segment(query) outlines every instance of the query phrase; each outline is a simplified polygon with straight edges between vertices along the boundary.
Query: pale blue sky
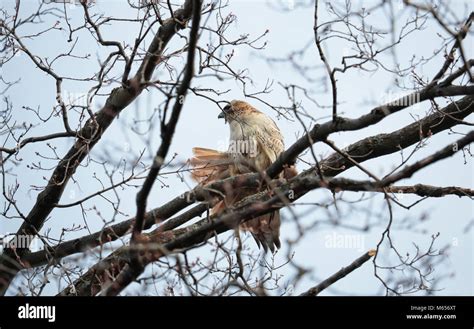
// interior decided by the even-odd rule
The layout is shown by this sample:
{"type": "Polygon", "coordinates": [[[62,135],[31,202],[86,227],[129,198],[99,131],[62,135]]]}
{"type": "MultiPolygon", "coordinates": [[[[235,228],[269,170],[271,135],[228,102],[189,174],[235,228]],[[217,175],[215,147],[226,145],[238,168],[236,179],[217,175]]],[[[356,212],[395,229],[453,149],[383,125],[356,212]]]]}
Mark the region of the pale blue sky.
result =
{"type": "MultiPolygon", "coordinates": [[[[232,1],[224,12],[232,11],[237,17],[237,23],[228,31],[231,37],[246,33],[256,36],[268,29],[267,46],[264,51],[256,51],[248,47],[239,47],[231,66],[237,69],[247,68],[255,86],[248,86],[250,91],[262,90],[268,80],[274,81],[271,93],[263,98],[275,105],[289,105],[286,93],[277,83],[293,83],[308,88],[319,104],[331,105],[331,95],[320,80],[308,83],[288,65],[276,63],[271,67],[259,56],[283,57],[293,50],[301,48],[313,39],[313,9],[295,7],[284,12],[271,9],[266,1],[232,1]]],[[[393,230],[392,236],[401,253],[414,252],[413,241],[425,248],[429,244],[431,235],[440,232],[436,247],[451,245],[446,262],[436,267],[433,276],[443,276],[454,271],[455,277],[443,280],[438,288],[443,288],[436,294],[457,295],[474,295],[474,229],[464,232],[465,228],[474,217],[474,207],[471,199],[452,197],[427,200],[408,211],[394,206],[395,222],[406,218],[417,225],[411,230],[393,230]]],[[[381,224],[369,232],[361,232],[321,225],[316,231],[311,231],[295,249],[294,261],[315,270],[313,279],[323,279],[350,263],[361,254],[360,248],[328,248],[325,242],[334,234],[349,234],[361,238],[364,250],[375,248],[388,218],[382,194],[362,205],[382,214],[381,224]]],[[[177,159],[184,161],[191,155],[191,148],[195,146],[218,148],[226,143],[229,129],[217,118],[218,110],[214,105],[194,96],[188,96],[169,155],[178,154],[177,159]]],[[[14,106],[13,116],[19,122],[32,120],[32,115],[21,106],[40,107],[43,115],[50,113],[55,102],[54,80],[37,69],[25,55],[20,55],[2,69],[3,78],[10,81],[21,77],[21,82],[10,89],[8,93],[14,106]]],[[[338,77],[339,111],[349,117],[357,117],[370,111],[371,107],[387,99],[388,95],[401,92],[392,86],[393,76],[381,70],[371,74],[352,71],[338,77]]],[[[116,157],[126,156],[130,148],[137,150],[146,147],[135,134],[124,134],[124,128],[139,116],[144,119],[162,100],[160,93],[151,89],[144,92],[136,102],[128,107],[107,131],[92,155],[100,155],[105,145],[117,144],[116,157]]],[[[399,184],[423,183],[440,186],[460,186],[474,188],[473,161],[468,157],[465,165],[462,154],[458,153],[453,157],[436,163],[399,184]]],[[[31,191],[31,186],[42,186],[51,173],[27,169],[25,165],[36,159],[34,151],[51,154],[46,145],[27,145],[17,157],[25,159],[15,173],[22,173],[17,177],[9,177],[7,183],[11,184],[17,179],[21,186],[17,195],[19,207],[26,214],[35,202],[37,191],[31,191]]],[[[330,137],[341,147],[371,135],[395,130],[420,118],[430,109],[426,102],[389,117],[377,125],[355,132],[335,134],[330,137]]],[[[108,52],[98,49],[94,40],[82,32],[75,50],[77,54],[90,54],[90,60],[62,60],[54,69],[61,74],[87,78],[97,70],[97,57],[104,59],[108,52]]],[[[429,57],[441,43],[435,32],[443,32],[430,20],[424,30],[406,38],[398,49],[398,60],[404,65],[413,55],[429,57]]],[[[380,294],[380,284],[374,276],[372,264],[368,263],[323,293],[323,295],[344,294],[380,294]]],[[[89,168],[79,167],[74,179],[81,184],[69,183],[60,203],[68,203],[88,195],[99,187],[98,182],[91,180],[90,173],[95,172],[104,177],[100,166],[92,163],[89,168]]],[[[33,52],[49,58],[68,50],[67,33],[53,30],[50,37],[23,41],[33,52]]],[[[194,185],[187,174],[184,182],[174,175],[167,175],[165,181],[171,188],[162,189],[157,181],[149,198],[149,207],[155,207],[173,198],[194,185]]],[[[80,208],[54,209],[43,230],[51,230],[51,235],[58,235],[66,222],[68,226],[84,224],[80,208]]],[[[285,137],[287,147],[302,133],[300,123],[277,118],[276,113],[256,100],[248,101],[275,119],[285,137]]],[[[219,82],[214,79],[193,80],[193,85],[231,91],[219,99],[226,100],[244,98],[239,84],[234,81],[219,82]]],[[[111,16],[136,17],[136,11],[131,11],[124,1],[98,0],[95,10],[111,16]]],[[[427,146],[418,151],[411,161],[415,161],[434,152],[459,137],[446,131],[428,139],[427,146]]],[[[136,35],[137,28],[123,23],[101,29],[105,38],[132,43],[136,35]]],[[[383,175],[400,162],[400,153],[363,163],[367,168],[376,174],[383,175]]],[[[342,54],[350,50],[341,40],[324,45],[331,65],[339,65],[342,54]]],[[[119,210],[129,215],[135,214],[135,188],[119,192],[122,198],[119,210]]],[[[38,135],[56,131],[62,128],[60,119],[56,118],[46,125],[35,127],[28,136],[38,135]]],[[[443,58],[440,54],[436,59],[416,71],[425,78],[433,76],[443,62],[443,58]]],[[[322,202],[330,200],[331,193],[317,189],[298,202],[322,202]]],[[[65,82],[63,89],[74,96],[87,91],[91,84],[65,82]]],[[[98,205],[104,218],[111,218],[111,207],[99,197],[87,202],[86,206],[98,205]]],[[[346,212],[340,221],[359,225],[364,220],[364,214],[346,212]]],[[[320,64],[316,50],[313,44],[301,63],[307,65],[320,64]]],[[[316,118],[323,118],[330,114],[330,109],[315,108],[305,100],[306,109],[316,118]]],[[[91,212],[86,220],[92,232],[101,229],[105,223],[91,212]]],[[[315,209],[303,222],[307,223],[327,219],[328,215],[322,209],[315,209]]],[[[283,225],[281,234],[282,242],[295,235],[295,226],[288,220],[283,225]]],[[[0,220],[0,232],[15,232],[21,222],[0,220]]],[[[453,1],[451,8],[460,17],[467,16],[467,2],[453,1]]],[[[82,8],[68,5],[72,24],[82,22],[82,8]]],[[[71,145],[71,141],[56,140],[51,142],[61,157],[71,145]]],[[[385,18],[377,14],[369,19],[372,25],[382,28],[388,28],[385,18]]],[[[366,175],[354,168],[343,173],[345,177],[365,179],[366,175]]],[[[37,7],[37,1],[22,1],[22,15],[37,7]]],[[[295,291],[301,292],[318,282],[307,278],[295,291]]],[[[465,41],[465,50],[471,59],[473,54],[472,34],[465,41]]],[[[161,140],[157,129],[151,143],[151,152],[155,151],[161,140]]],[[[314,148],[317,154],[328,155],[331,151],[319,143],[314,148]]],[[[38,26],[18,29],[18,34],[25,35],[33,32],[38,26]]],[[[276,264],[284,262],[286,253],[284,249],[276,255],[276,264]]],[[[169,50],[175,50],[182,42],[176,39],[168,45],[169,50]]],[[[67,239],[86,234],[82,231],[66,233],[67,239]]],[[[401,202],[409,204],[418,198],[405,195],[401,202]]],[[[313,71],[313,77],[321,77],[326,73],[321,69],[313,71]]],[[[283,267],[277,272],[284,275],[293,270],[289,267],[283,267]]],[[[455,127],[455,132],[468,132],[470,127],[455,127]]],[[[13,1],[3,0],[2,7],[11,8],[13,1]]],[[[200,249],[192,253],[205,257],[206,249],[200,249]]],[[[321,6],[321,21],[329,18],[321,6]]],[[[297,206],[296,212],[305,212],[309,207],[297,206]]],[[[391,58],[382,56],[381,60],[391,65],[391,58]]],[[[41,160],[44,167],[55,164],[46,160],[41,160]]],[[[46,292],[54,293],[58,288],[49,286],[46,292]]],[[[176,60],[177,65],[183,65],[185,56],[176,60]]],[[[50,19],[41,24],[43,28],[52,24],[50,19]]],[[[301,170],[307,168],[301,161],[297,166],[301,170]]],[[[356,195],[348,193],[347,198],[356,199],[356,195]]],[[[201,38],[200,43],[204,45],[207,40],[201,38]]],[[[118,215],[117,220],[129,217],[118,215]]],[[[367,8],[375,2],[367,1],[367,8]]],[[[402,11],[400,21],[405,17],[402,11]]],[[[15,146],[8,142],[7,147],[15,146]]]]}

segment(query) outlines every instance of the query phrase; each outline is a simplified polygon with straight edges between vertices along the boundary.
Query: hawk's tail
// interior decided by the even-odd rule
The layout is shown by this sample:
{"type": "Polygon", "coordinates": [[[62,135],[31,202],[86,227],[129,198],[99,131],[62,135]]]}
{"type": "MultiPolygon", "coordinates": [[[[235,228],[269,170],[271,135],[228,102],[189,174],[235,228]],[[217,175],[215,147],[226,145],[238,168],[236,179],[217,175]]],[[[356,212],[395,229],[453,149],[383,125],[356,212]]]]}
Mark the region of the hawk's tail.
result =
{"type": "Polygon", "coordinates": [[[227,153],[205,148],[196,147],[192,149],[194,156],[189,161],[191,168],[191,174],[193,179],[199,183],[206,184],[229,176],[229,165],[232,163],[227,154],[227,153]]]}
{"type": "Polygon", "coordinates": [[[279,239],[280,231],[280,216],[279,211],[275,211],[275,212],[263,215],[245,222],[240,225],[242,229],[250,232],[254,238],[259,248],[262,247],[265,253],[270,249],[273,254],[277,248],[278,249],[282,246],[279,239]]]}

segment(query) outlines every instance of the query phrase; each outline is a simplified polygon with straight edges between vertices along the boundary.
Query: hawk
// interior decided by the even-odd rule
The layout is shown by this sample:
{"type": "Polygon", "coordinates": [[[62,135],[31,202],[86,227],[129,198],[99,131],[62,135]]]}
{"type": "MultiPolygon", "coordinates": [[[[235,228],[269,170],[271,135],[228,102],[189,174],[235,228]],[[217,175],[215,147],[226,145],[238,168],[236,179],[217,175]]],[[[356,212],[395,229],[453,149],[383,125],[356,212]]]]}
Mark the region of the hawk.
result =
{"type": "MultiPolygon", "coordinates": [[[[232,100],[217,117],[224,119],[230,128],[230,138],[228,150],[224,152],[211,149],[197,147],[193,148],[194,157],[190,159],[191,171],[193,179],[203,186],[215,181],[241,174],[253,172],[263,172],[271,165],[284,150],[283,136],[275,123],[270,117],[259,111],[247,102],[239,100],[232,100]]],[[[241,224],[240,228],[251,233],[260,249],[261,246],[266,253],[269,249],[273,252],[281,246],[279,237],[280,233],[280,217],[279,210],[252,219],[241,224]]],[[[261,191],[254,188],[238,188],[238,189],[225,192],[225,197],[213,207],[212,214],[219,214],[244,198],[261,191]]],[[[296,169],[292,166],[287,168],[280,174],[280,178],[288,179],[296,175],[296,169]]]]}

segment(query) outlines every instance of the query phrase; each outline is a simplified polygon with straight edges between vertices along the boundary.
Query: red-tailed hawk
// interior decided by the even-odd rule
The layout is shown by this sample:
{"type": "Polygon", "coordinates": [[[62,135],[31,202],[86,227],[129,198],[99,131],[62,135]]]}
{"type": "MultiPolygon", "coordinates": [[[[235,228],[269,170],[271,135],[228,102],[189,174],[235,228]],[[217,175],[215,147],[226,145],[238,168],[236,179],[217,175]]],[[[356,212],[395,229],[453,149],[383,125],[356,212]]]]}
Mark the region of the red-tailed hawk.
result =
{"type": "MultiPolygon", "coordinates": [[[[252,172],[263,172],[271,165],[284,150],[283,138],[275,122],[269,117],[246,102],[234,99],[230,104],[224,107],[223,112],[219,114],[218,118],[224,118],[230,129],[230,140],[227,152],[220,152],[215,150],[197,147],[193,149],[194,156],[190,161],[192,169],[192,176],[198,183],[205,185],[215,181],[240,174],[252,172]]],[[[273,252],[280,247],[279,233],[280,229],[280,215],[278,210],[271,213],[260,216],[241,224],[240,228],[251,233],[259,246],[263,246],[265,253],[269,249],[273,252]]],[[[255,189],[240,189],[226,191],[224,199],[213,207],[212,213],[218,214],[242,199],[259,191],[255,189]]],[[[287,169],[279,176],[287,179],[296,175],[296,170],[292,167],[287,169]]]]}

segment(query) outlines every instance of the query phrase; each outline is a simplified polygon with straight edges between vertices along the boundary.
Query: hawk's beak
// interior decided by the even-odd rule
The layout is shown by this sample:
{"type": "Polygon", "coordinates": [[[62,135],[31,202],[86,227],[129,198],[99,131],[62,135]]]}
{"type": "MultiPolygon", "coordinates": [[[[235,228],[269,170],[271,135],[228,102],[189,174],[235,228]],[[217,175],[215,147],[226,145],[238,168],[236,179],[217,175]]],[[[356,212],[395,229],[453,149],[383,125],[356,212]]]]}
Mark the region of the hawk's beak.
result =
{"type": "Polygon", "coordinates": [[[228,105],[227,105],[222,109],[220,114],[218,115],[218,119],[220,119],[224,118],[226,124],[228,122],[227,118],[227,114],[228,116],[230,109],[231,111],[231,107],[229,103],[228,105]]]}
{"type": "Polygon", "coordinates": [[[223,111],[218,115],[218,119],[220,119],[224,118],[226,124],[228,122],[226,113],[223,111]]]}

